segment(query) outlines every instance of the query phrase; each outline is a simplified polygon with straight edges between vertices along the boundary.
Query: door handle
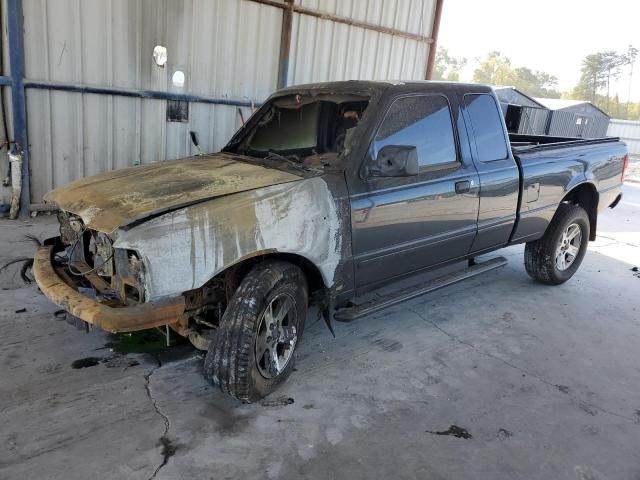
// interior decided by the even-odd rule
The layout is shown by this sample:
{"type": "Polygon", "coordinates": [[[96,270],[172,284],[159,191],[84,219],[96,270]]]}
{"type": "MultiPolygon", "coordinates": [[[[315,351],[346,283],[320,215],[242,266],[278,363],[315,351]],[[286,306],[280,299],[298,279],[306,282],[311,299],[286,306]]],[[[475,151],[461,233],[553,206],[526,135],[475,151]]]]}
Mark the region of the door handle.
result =
{"type": "Polygon", "coordinates": [[[471,188],[472,182],[468,180],[464,181],[460,181],[455,183],[455,190],[456,194],[468,193],[469,192],[471,188]]]}

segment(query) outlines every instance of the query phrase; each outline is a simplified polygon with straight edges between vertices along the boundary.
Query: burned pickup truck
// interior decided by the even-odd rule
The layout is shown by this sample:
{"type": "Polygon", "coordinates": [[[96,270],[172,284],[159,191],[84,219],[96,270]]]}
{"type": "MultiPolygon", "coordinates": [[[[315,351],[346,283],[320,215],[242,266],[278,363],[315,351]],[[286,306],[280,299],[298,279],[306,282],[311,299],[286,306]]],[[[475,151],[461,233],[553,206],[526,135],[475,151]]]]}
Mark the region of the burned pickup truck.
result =
{"type": "Polygon", "coordinates": [[[111,332],[124,332],[165,326],[190,339],[197,348],[206,350],[205,373],[211,382],[238,399],[251,402],[266,395],[292,372],[295,351],[302,337],[309,305],[315,303],[331,329],[333,320],[348,321],[505,264],[500,257],[476,264],[474,257],[513,244],[526,243],[524,264],[530,276],[546,284],[559,285],[575,274],[596,231],[598,213],[619,203],[627,159],[625,145],[615,138],[589,140],[508,134],[493,89],[480,85],[428,82],[375,82],[353,81],[291,87],[274,93],[219,153],[123,169],[82,179],[48,193],[45,200],[59,207],[60,236],[47,241],[36,253],[34,271],[39,287],[52,301],[84,321],[111,332]],[[468,260],[467,267],[365,302],[357,300],[364,294],[402,278],[468,260]]]}

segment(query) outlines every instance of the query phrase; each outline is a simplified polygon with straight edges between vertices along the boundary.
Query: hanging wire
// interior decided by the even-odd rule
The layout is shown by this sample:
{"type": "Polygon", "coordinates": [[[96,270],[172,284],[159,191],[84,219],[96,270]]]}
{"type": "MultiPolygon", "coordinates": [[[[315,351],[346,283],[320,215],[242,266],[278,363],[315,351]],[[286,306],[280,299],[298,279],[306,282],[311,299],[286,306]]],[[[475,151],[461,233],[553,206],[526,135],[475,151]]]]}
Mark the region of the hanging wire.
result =
{"type": "MultiPolygon", "coordinates": [[[[87,230],[86,227],[84,227],[73,244],[66,259],[69,272],[75,276],[84,276],[97,270],[97,269],[102,267],[113,258],[114,254],[112,248],[112,253],[107,259],[103,260],[102,264],[94,267],[88,270],[83,272],[79,270],[74,271],[75,269],[72,264],[71,260],[73,256],[73,253],[78,244],[82,239],[87,230]]],[[[62,260],[65,258],[58,255],[57,256],[58,259],[62,260]]]]}

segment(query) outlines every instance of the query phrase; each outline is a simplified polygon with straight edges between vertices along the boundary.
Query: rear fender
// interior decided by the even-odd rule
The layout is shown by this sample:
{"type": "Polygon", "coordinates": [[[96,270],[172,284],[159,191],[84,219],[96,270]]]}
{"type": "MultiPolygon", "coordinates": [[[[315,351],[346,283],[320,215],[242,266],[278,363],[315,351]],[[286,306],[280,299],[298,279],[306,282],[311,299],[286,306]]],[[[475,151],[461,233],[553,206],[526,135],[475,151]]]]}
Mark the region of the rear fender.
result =
{"type": "Polygon", "coordinates": [[[599,195],[595,184],[589,181],[583,181],[572,187],[562,200],[562,202],[567,202],[579,205],[586,210],[589,217],[590,225],[590,233],[589,240],[594,241],[596,237],[599,195]]]}

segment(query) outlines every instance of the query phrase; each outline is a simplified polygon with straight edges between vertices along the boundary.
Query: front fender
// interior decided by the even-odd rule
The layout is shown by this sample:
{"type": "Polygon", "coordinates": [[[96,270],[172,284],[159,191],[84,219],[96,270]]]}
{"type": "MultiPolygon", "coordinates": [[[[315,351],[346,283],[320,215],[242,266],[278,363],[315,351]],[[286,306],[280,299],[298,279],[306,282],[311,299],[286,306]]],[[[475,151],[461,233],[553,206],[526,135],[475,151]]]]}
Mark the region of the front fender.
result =
{"type": "Polygon", "coordinates": [[[138,251],[145,265],[145,286],[147,299],[153,300],[170,296],[200,287],[219,273],[246,258],[271,252],[290,253],[305,257],[315,265],[321,273],[326,286],[331,287],[334,283],[335,272],[341,260],[345,226],[330,190],[322,177],[313,177],[301,181],[272,186],[222,197],[175,211],[150,220],[127,231],[120,231],[114,246],[138,251]]]}

